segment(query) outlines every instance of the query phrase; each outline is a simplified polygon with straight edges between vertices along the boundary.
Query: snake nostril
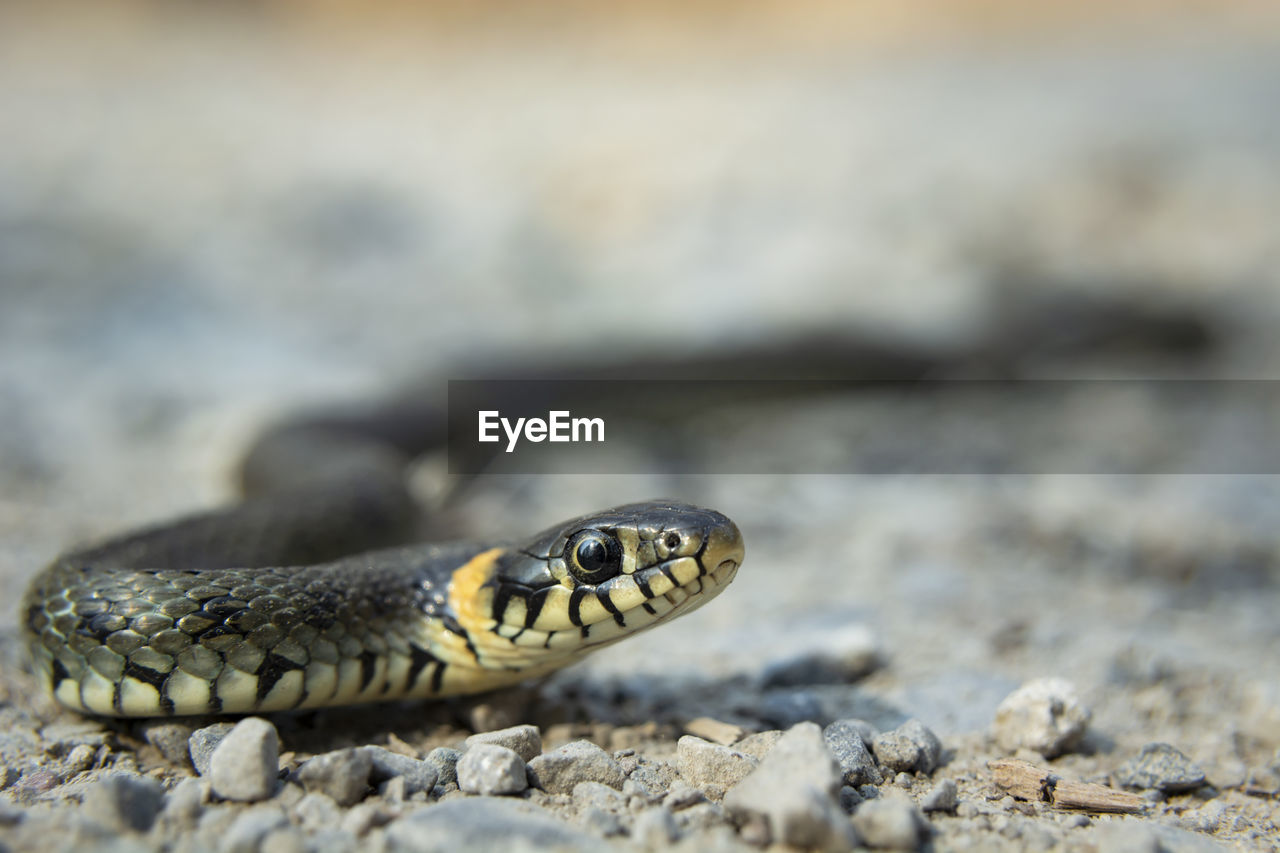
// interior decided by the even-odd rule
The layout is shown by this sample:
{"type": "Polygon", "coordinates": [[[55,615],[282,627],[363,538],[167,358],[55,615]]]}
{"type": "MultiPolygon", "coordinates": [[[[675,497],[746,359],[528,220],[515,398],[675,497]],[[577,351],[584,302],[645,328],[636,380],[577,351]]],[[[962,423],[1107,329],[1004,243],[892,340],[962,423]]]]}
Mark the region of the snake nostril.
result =
{"type": "Polygon", "coordinates": [[[679,534],[672,532],[667,533],[664,541],[667,548],[671,550],[678,548],[681,543],[681,538],[679,534]]]}

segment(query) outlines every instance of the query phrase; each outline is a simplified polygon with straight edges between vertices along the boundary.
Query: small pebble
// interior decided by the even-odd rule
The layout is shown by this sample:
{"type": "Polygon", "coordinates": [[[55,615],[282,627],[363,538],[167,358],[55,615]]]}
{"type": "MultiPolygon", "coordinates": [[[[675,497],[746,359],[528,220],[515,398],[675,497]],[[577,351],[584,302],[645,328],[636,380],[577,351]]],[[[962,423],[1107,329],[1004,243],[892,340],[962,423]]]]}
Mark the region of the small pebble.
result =
{"type": "Polygon", "coordinates": [[[406,786],[405,777],[401,776],[396,776],[378,785],[378,793],[385,801],[396,804],[404,802],[408,797],[406,786]]]}
{"type": "Polygon", "coordinates": [[[191,766],[190,740],[194,732],[192,725],[170,720],[149,720],[140,724],[141,733],[144,739],[158,750],[169,762],[183,767],[191,766]]]}
{"type": "Polygon", "coordinates": [[[504,747],[513,751],[526,763],[542,753],[542,739],[539,729],[532,725],[520,725],[472,735],[465,740],[464,744],[467,749],[477,744],[491,744],[504,747]]]}
{"type": "Polygon", "coordinates": [[[846,813],[851,813],[857,805],[864,801],[864,799],[857,789],[846,785],[842,787],[839,793],[839,799],[841,807],[846,813]]]}
{"type": "Polygon", "coordinates": [[[951,812],[956,809],[958,800],[958,792],[956,783],[950,779],[944,779],[937,783],[921,800],[920,807],[925,812],[951,812]]]}
{"type": "Polygon", "coordinates": [[[838,798],[842,776],[839,765],[828,749],[821,730],[816,724],[807,722],[797,725],[785,733],[753,772],[726,794],[723,806],[741,824],[749,823],[754,818],[764,818],[771,841],[800,847],[816,847],[828,850],[850,850],[856,840],[838,798]]]}
{"type": "Polygon", "coordinates": [[[291,826],[282,826],[267,833],[260,842],[258,848],[261,853],[307,853],[306,837],[298,828],[291,826]]]}
{"type": "Polygon", "coordinates": [[[663,804],[672,811],[678,811],[706,800],[706,796],[702,790],[682,781],[677,781],[672,786],[663,800],[663,804]]]}
{"type": "Polygon", "coordinates": [[[206,780],[188,777],[180,782],[165,795],[162,811],[162,815],[180,826],[191,825],[199,818],[211,787],[206,780]]]}
{"type": "Polygon", "coordinates": [[[677,840],[679,832],[674,816],[669,808],[664,806],[645,810],[637,815],[634,822],[631,835],[632,841],[645,849],[654,850],[662,849],[677,840]]]}
{"type": "MultiPolygon", "coordinates": [[[[619,813],[625,810],[626,800],[624,794],[598,782],[588,781],[577,783],[572,792],[572,798],[575,806],[580,810],[591,808],[596,808],[612,813],[619,813]]],[[[626,787],[624,782],[624,792],[626,787]]]]}
{"type": "Polygon", "coordinates": [[[941,757],[941,744],[936,735],[918,720],[912,719],[893,730],[876,735],[872,744],[874,754],[881,764],[896,772],[922,772],[930,775],[937,767],[941,757]]]}
{"type": "Polygon", "coordinates": [[[1192,790],[1205,784],[1206,778],[1204,771],[1181,752],[1169,744],[1156,742],[1145,745],[1138,754],[1115,772],[1115,780],[1127,788],[1156,789],[1168,793],[1192,790]]]}
{"type": "Polygon", "coordinates": [[[79,744],[73,748],[65,759],[64,766],[68,775],[72,775],[90,769],[96,763],[98,748],[87,744],[79,744]]]}
{"type": "Polygon", "coordinates": [[[295,772],[296,778],[308,792],[325,793],[341,806],[350,806],[360,801],[369,790],[369,782],[372,769],[372,759],[366,750],[355,748],[334,751],[313,757],[300,766],[295,772]]]}
{"type": "MultiPolygon", "coordinates": [[[[378,827],[384,826],[394,819],[394,815],[377,802],[368,801],[358,804],[350,809],[341,819],[339,825],[340,829],[353,835],[358,838],[365,836],[372,830],[378,827]]],[[[264,851],[264,853],[273,853],[273,851],[264,851]]]]}
{"type": "Polygon", "coordinates": [[[244,802],[252,802],[265,799],[275,791],[278,775],[278,737],[275,727],[262,718],[250,717],[242,720],[219,742],[209,759],[209,776],[214,793],[225,799],[244,802]]]}
{"type": "Polygon", "coordinates": [[[698,717],[685,724],[684,729],[685,733],[722,746],[729,746],[746,736],[746,730],[739,726],[721,721],[708,717],[698,717]]]}
{"type": "Polygon", "coordinates": [[[691,735],[685,735],[678,739],[676,765],[679,774],[689,783],[696,786],[716,785],[725,788],[729,788],[746,778],[758,765],[759,761],[751,756],[728,747],[712,743],[691,735]]]}
{"type": "Polygon", "coordinates": [[[338,806],[330,796],[317,792],[307,794],[292,808],[292,812],[304,829],[314,832],[318,830],[332,828],[336,826],[342,814],[338,806]]]}
{"type": "Polygon", "coordinates": [[[677,774],[669,765],[653,761],[649,759],[641,759],[635,768],[628,776],[628,781],[641,785],[648,796],[659,798],[665,795],[675,780],[677,774]]]}
{"type": "Polygon", "coordinates": [[[624,777],[618,764],[611,756],[596,744],[583,740],[578,740],[536,757],[527,765],[540,789],[553,794],[570,794],[575,785],[583,781],[596,781],[616,789],[621,789],[624,777]]]}
{"type": "Polygon", "coordinates": [[[859,806],[852,817],[852,824],[863,844],[874,849],[917,850],[928,835],[928,824],[915,806],[904,798],[894,796],[868,801],[859,806]]]}
{"type": "Polygon", "coordinates": [[[275,805],[265,805],[249,809],[239,814],[224,835],[219,838],[217,848],[220,853],[258,853],[262,840],[272,831],[287,825],[288,821],[284,813],[275,805]]]}
{"type": "Polygon", "coordinates": [[[434,766],[437,772],[437,785],[457,784],[456,772],[456,765],[462,753],[458,750],[446,747],[439,747],[434,749],[424,757],[423,761],[434,766]]]}
{"type": "Polygon", "coordinates": [[[612,837],[624,835],[626,831],[617,815],[594,806],[589,806],[580,814],[580,822],[591,831],[603,837],[612,837]]]}
{"type": "Polygon", "coordinates": [[[1005,751],[1014,752],[1022,748],[1031,749],[1047,758],[1052,758],[1068,752],[1081,741],[1091,717],[1091,712],[1081,701],[1074,686],[1065,679],[1043,678],[1028,682],[1007,696],[998,706],[992,727],[997,742],[1005,751]]]}
{"type": "Polygon", "coordinates": [[[405,795],[410,796],[419,791],[431,791],[437,783],[439,772],[435,764],[415,759],[379,746],[366,746],[359,748],[369,757],[371,768],[368,781],[375,787],[394,779],[401,779],[405,795]]]}
{"type": "Polygon", "coordinates": [[[874,757],[868,748],[868,735],[874,740],[874,730],[859,720],[840,720],[830,724],[823,730],[824,738],[833,755],[839,763],[845,784],[856,787],[866,783],[878,784],[883,780],[874,757]]]}
{"type": "Polygon", "coordinates": [[[214,750],[218,745],[235,727],[235,723],[221,722],[193,731],[188,740],[188,756],[192,765],[198,774],[202,776],[208,775],[210,759],[214,750]]]}
{"type": "Polygon", "coordinates": [[[735,744],[734,749],[762,760],[782,736],[783,732],[779,730],[770,730],[749,735],[735,744]]]}
{"type": "Polygon", "coordinates": [[[600,839],[553,818],[543,810],[524,801],[507,798],[474,797],[447,801],[413,812],[389,824],[385,829],[386,848],[397,853],[454,853],[460,851],[506,850],[518,845],[521,850],[553,850],[569,853],[584,851],[592,853],[601,849],[600,839]]]}
{"type": "Polygon", "coordinates": [[[145,832],[150,828],[161,809],[164,798],[164,789],[158,782],[150,778],[131,774],[116,773],[108,775],[91,785],[85,795],[81,812],[90,819],[116,830],[145,832]]]}
{"type": "Polygon", "coordinates": [[[490,796],[520,793],[528,787],[525,762],[514,750],[496,744],[474,743],[463,753],[456,766],[457,781],[460,789],[466,792],[490,796]]]}

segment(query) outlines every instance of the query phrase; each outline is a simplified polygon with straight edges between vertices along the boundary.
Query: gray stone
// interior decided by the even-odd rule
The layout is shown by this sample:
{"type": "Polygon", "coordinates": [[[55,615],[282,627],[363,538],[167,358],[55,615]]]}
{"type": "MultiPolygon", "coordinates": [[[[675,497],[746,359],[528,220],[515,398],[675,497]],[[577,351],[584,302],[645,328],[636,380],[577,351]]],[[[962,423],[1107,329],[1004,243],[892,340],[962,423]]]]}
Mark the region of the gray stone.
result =
{"type": "Polygon", "coordinates": [[[1012,752],[1022,749],[1030,749],[1050,759],[1069,751],[1081,741],[1091,717],[1091,711],[1081,702],[1073,685],[1062,679],[1045,678],[1028,682],[1007,696],[998,706],[994,720],[993,731],[996,741],[1003,749],[1012,752]]]}
{"type": "Polygon", "coordinates": [[[494,850],[517,852],[547,850],[574,851],[598,851],[601,843],[597,837],[575,829],[549,816],[545,811],[522,801],[504,798],[472,798],[451,800],[414,812],[391,823],[385,830],[386,850],[390,853],[481,853],[494,850]]]}
{"type": "Polygon", "coordinates": [[[735,744],[734,749],[762,760],[781,737],[783,732],[779,730],[770,730],[749,735],[735,744]]]}
{"type": "Polygon", "coordinates": [[[379,746],[367,746],[359,748],[369,756],[371,767],[369,781],[372,785],[377,786],[396,778],[403,778],[404,794],[411,795],[419,791],[431,791],[437,783],[439,771],[435,764],[415,759],[389,750],[379,746]]]}
{"type": "Polygon", "coordinates": [[[378,827],[384,826],[393,820],[395,815],[389,811],[381,804],[375,801],[368,801],[359,804],[350,809],[342,818],[339,825],[341,829],[359,838],[366,836],[370,831],[378,827]]]}
{"type": "Polygon", "coordinates": [[[306,837],[298,828],[286,825],[272,830],[261,839],[258,849],[263,853],[307,853],[306,837]]]}
{"type": "Polygon", "coordinates": [[[669,808],[664,806],[645,810],[637,815],[634,822],[631,835],[633,842],[648,850],[659,850],[676,841],[679,836],[679,831],[674,816],[669,808]]]}
{"type": "Polygon", "coordinates": [[[399,804],[404,802],[407,798],[406,784],[404,776],[396,776],[380,784],[377,789],[380,796],[389,803],[399,804]]]}
{"type": "Polygon", "coordinates": [[[709,801],[705,801],[674,813],[678,830],[683,835],[702,832],[714,827],[731,826],[728,816],[720,805],[709,801]]]}
{"type": "Polygon", "coordinates": [[[532,725],[520,725],[472,735],[465,740],[464,744],[467,749],[476,744],[491,744],[505,747],[515,752],[526,763],[542,753],[542,739],[539,729],[532,725]]]}
{"type": "Polygon", "coordinates": [[[1170,744],[1156,742],[1145,745],[1139,754],[1122,766],[1115,774],[1116,781],[1125,787],[1148,789],[1155,789],[1169,793],[1192,790],[1206,784],[1205,772],[1185,755],[1170,744]]]}
{"type": "Polygon", "coordinates": [[[288,821],[282,810],[273,805],[265,805],[246,810],[236,817],[226,834],[219,839],[217,848],[220,853],[258,853],[262,841],[272,831],[287,825],[288,821]]]}
{"type": "Polygon", "coordinates": [[[637,765],[628,776],[628,781],[641,786],[647,796],[659,799],[666,794],[676,776],[675,771],[668,765],[642,757],[637,765]]]}
{"type": "Polygon", "coordinates": [[[189,744],[194,731],[190,724],[164,719],[147,721],[140,724],[141,733],[144,739],[158,750],[170,762],[183,767],[192,766],[189,744]]]}
{"type": "Polygon", "coordinates": [[[619,817],[615,814],[595,806],[590,806],[580,812],[579,821],[593,833],[602,837],[612,837],[624,835],[625,830],[619,817]]]}
{"type": "Polygon", "coordinates": [[[618,764],[611,756],[596,744],[583,740],[571,742],[557,749],[538,756],[528,763],[529,769],[538,787],[551,794],[570,794],[575,785],[584,781],[596,781],[616,789],[621,789],[624,777],[618,764]]]}
{"type": "Polygon", "coordinates": [[[893,730],[876,736],[872,744],[874,753],[879,762],[894,772],[922,772],[929,775],[937,767],[941,757],[941,744],[935,734],[918,720],[912,719],[893,730]]]}
{"type": "Polygon", "coordinates": [[[90,819],[116,830],[144,832],[150,828],[161,809],[164,798],[164,789],[155,779],[131,774],[118,773],[108,775],[91,785],[85,795],[81,812],[90,819]]]}
{"type": "Polygon", "coordinates": [[[331,829],[337,826],[342,814],[338,806],[331,797],[322,793],[317,792],[306,794],[291,810],[303,828],[313,832],[324,829],[331,829]]]}
{"type": "Polygon", "coordinates": [[[822,717],[821,705],[813,694],[802,690],[788,690],[790,691],[768,693],[754,706],[753,713],[761,720],[780,729],[789,728],[801,722],[816,721],[822,717]]]}
{"type": "Polygon", "coordinates": [[[368,752],[359,748],[334,751],[313,757],[300,766],[295,772],[296,778],[308,792],[316,792],[328,795],[340,806],[352,806],[368,793],[373,761],[368,752]]]}
{"type": "Polygon", "coordinates": [[[682,781],[677,781],[670,788],[663,800],[663,804],[674,812],[707,800],[702,790],[682,781]]]}
{"type": "Polygon", "coordinates": [[[713,743],[691,735],[684,735],[677,741],[677,754],[676,767],[682,778],[694,786],[704,786],[714,785],[727,790],[744,779],[758,766],[759,762],[756,758],[728,747],[713,743]]]}
{"type": "Polygon", "coordinates": [[[71,776],[89,769],[95,765],[99,748],[88,744],[79,744],[74,746],[64,760],[63,765],[66,775],[71,776]]]}
{"type": "Polygon", "coordinates": [[[956,783],[950,779],[946,779],[937,783],[921,800],[920,807],[925,812],[952,812],[956,809],[958,801],[958,792],[956,783]]]}
{"type": "Polygon", "coordinates": [[[869,728],[862,721],[852,720],[839,720],[827,726],[823,732],[828,747],[839,764],[845,784],[855,787],[867,783],[878,784],[883,781],[874,757],[869,750],[866,735],[869,728]]]}
{"type": "Polygon", "coordinates": [[[851,813],[857,805],[861,803],[864,799],[856,788],[848,786],[843,786],[839,793],[839,801],[842,809],[847,813],[851,813]]]}
{"type": "Polygon", "coordinates": [[[275,727],[262,718],[248,717],[236,724],[217,745],[209,759],[209,776],[214,793],[225,799],[244,802],[253,802],[268,798],[275,790],[278,779],[278,737],[275,727]]]}
{"type": "Polygon", "coordinates": [[[928,823],[915,807],[907,800],[899,796],[893,796],[866,801],[858,807],[852,818],[852,824],[863,844],[874,849],[914,850],[919,848],[928,835],[928,823]]]}
{"type": "Polygon", "coordinates": [[[820,728],[814,723],[801,723],[785,733],[753,772],[726,794],[724,801],[725,809],[740,825],[763,819],[769,839],[777,843],[827,850],[850,850],[856,840],[850,824],[839,803],[838,797],[842,776],[839,765],[828,749],[820,728]]]}
{"type": "Polygon", "coordinates": [[[208,775],[210,759],[214,750],[221,742],[235,727],[235,723],[221,722],[193,731],[188,740],[188,754],[191,764],[199,775],[203,776],[208,775]]]}
{"type": "MultiPolygon", "coordinates": [[[[595,781],[587,781],[576,784],[572,792],[572,797],[575,807],[581,811],[592,808],[616,814],[624,811],[626,807],[626,800],[625,795],[608,786],[595,781]]],[[[624,782],[624,792],[626,787],[624,782]]]]}
{"type": "Polygon", "coordinates": [[[432,750],[423,760],[437,769],[437,785],[457,784],[456,772],[456,765],[462,753],[458,750],[446,747],[439,747],[432,750]]]}
{"type": "Polygon", "coordinates": [[[495,744],[477,743],[472,745],[463,753],[456,766],[457,780],[460,790],[488,796],[520,793],[528,787],[525,762],[517,753],[506,747],[495,744]]]}
{"type": "Polygon", "coordinates": [[[165,795],[162,813],[163,818],[181,826],[193,825],[202,811],[211,788],[207,780],[188,778],[181,781],[165,795]]]}
{"type": "MultiPolygon", "coordinates": [[[[309,853],[364,853],[364,848],[371,846],[363,844],[351,833],[342,829],[328,829],[311,836],[308,841],[306,848],[309,853]]],[[[276,853],[265,850],[261,853],[276,853]]]]}

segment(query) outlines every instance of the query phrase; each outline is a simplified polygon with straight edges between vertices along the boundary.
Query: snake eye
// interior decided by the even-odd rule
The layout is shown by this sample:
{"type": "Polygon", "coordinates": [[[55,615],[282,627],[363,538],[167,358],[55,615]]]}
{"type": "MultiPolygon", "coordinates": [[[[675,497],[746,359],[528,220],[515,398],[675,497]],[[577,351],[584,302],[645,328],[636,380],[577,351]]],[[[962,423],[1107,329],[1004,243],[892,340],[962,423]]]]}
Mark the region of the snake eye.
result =
{"type": "Polygon", "coordinates": [[[573,536],[566,547],[566,554],[570,568],[576,579],[585,583],[598,583],[618,574],[621,568],[622,554],[622,547],[616,538],[595,530],[582,530],[573,536]]]}

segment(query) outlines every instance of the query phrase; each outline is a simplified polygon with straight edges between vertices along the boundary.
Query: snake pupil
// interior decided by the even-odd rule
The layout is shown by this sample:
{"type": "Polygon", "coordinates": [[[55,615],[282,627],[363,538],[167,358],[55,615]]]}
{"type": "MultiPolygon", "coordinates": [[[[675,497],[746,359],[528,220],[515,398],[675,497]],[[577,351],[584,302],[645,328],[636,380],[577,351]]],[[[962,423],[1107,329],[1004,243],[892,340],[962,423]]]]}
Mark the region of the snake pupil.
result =
{"type": "Polygon", "coordinates": [[[576,544],[572,544],[568,552],[572,554],[571,567],[578,580],[587,583],[598,583],[616,575],[621,569],[622,550],[618,541],[614,538],[595,530],[589,530],[578,533],[576,544]]]}
{"type": "Polygon", "coordinates": [[[606,546],[600,541],[596,539],[589,539],[581,543],[577,550],[577,558],[580,566],[586,573],[593,573],[599,570],[607,560],[608,554],[606,546]]]}

